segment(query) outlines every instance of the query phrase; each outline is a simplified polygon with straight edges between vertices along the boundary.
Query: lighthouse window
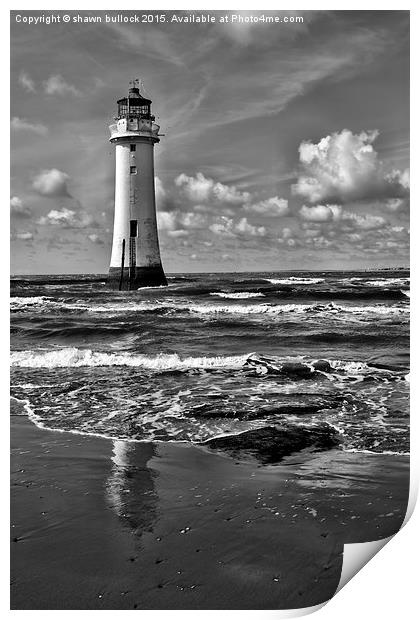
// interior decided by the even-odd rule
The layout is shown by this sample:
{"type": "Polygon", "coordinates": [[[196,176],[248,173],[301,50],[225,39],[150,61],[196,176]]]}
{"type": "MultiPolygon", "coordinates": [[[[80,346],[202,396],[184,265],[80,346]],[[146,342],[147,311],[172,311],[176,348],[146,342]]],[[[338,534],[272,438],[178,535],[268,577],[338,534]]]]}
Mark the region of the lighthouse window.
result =
{"type": "Polygon", "coordinates": [[[137,237],[138,232],[137,231],[137,220],[130,220],[130,238],[137,237]]]}
{"type": "Polygon", "coordinates": [[[130,150],[131,152],[135,152],[136,150],[136,145],[134,144],[130,144],[130,150]]]}
{"type": "Polygon", "coordinates": [[[137,174],[137,167],[135,166],[130,166],[130,174],[137,174]]]}

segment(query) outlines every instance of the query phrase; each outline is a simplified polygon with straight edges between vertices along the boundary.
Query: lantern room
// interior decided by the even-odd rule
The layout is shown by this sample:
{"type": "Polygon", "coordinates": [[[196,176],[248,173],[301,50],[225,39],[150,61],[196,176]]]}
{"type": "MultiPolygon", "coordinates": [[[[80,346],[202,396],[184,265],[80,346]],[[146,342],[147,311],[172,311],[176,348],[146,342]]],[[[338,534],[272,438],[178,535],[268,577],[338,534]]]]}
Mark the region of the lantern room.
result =
{"type": "Polygon", "coordinates": [[[133,117],[154,120],[154,117],[151,113],[151,100],[145,97],[140,91],[138,80],[133,80],[130,84],[129,92],[127,97],[122,98],[117,101],[118,111],[117,119],[129,117],[133,117]]]}

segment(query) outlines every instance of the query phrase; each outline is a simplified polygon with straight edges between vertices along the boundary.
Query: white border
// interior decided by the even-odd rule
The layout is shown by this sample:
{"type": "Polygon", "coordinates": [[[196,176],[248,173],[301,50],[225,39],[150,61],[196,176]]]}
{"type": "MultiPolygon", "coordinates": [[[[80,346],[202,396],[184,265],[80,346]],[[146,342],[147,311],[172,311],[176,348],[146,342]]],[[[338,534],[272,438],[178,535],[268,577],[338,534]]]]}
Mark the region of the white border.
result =
{"type": "MultiPolygon", "coordinates": [[[[327,604],[317,612],[316,618],[320,620],[347,620],[354,617],[407,620],[417,616],[417,554],[419,547],[420,516],[418,507],[410,521],[378,555],[374,558],[327,604]]],[[[254,10],[411,10],[412,30],[412,65],[418,65],[419,51],[418,40],[420,35],[419,22],[414,2],[367,1],[360,0],[333,2],[310,2],[303,0],[295,8],[291,3],[280,6],[271,0],[258,7],[256,2],[236,2],[227,9],[226,4],[200,0],[182,2],[158,2],[147,7],[153,10],[165,9],[254,10]]],[[[1,9],[1,32],[2,60],[5,66],[2,75],[7,75],[9,51],[9,10],[140,10],[142,5],[137,2],[120,2],[116,8],[115,3],[94,1],[83,7],[77,3],[44,0],[40,6],[26,0],[19,3],[18,7],[9,4],[1,9]]],[[[142,620],[157,619],[169,616],[175,620],[213,617],[245,620],[249,619],[290,617],[298,615],[273,611],[190,611],[140,611],[142,620]]],[[[16,617],[64,617],[107,615],[118,618],[122,615],[122,611],[18,611],[8,612],[9,589],[8,580],[8,558],[2,568],[2,609],[16,617]]],[[[419,449],[420,425],[417,420],[418,416],[417,361],[416,356],[412,373],[412,453],[412,489],[411,504],[414,498],[413,490],[418,488],[419,472],[419,449]]],[[[5,353],[1,360],[0,387],[7,403],[8,387],[8,303],[2,298],[1,309],[2,342],[5,353]]],[[[412,252],[412,298],[414,310],[412,318],[412,351],[419,351],[417,304],[418,278],[413,269],[417,264],[416,247],[412,252]]],[[[4,496],[8,497],[9,475],[7,406],[3,412],[3,439],[5,444],[2,453],[5,488],[4,496]]],[[[0,249],[3,291],[9,291],[9,265],[8,244],[3,240],[0,249]]],[[[3,191],[2,232],[7,235],[9,229],[7,205],[9,200],[7,178],[1,186],[3,191]]],[[[417,185],[414,174],[413,192],[412,229],[418,231],[418,217],[417,185]]],[[[412,109],[419,109],[417,93],[418,79],[412,69],[412,109]]],[[[4,505],[2,513],[6,550],[8,547],[8,512],[4,505]]],[[[9,117],[9,102],[4,91],[2,101],[4,123],[9,117]]],[[[8,170],[7,146],[3,146],[2,158],[2,170],[8,170]]],[[[412,132],[414,139],[418,134],[418,121],[412,113],[412,132]]],[[[417,170],[415,156],[411,167],[417,170]]]]}

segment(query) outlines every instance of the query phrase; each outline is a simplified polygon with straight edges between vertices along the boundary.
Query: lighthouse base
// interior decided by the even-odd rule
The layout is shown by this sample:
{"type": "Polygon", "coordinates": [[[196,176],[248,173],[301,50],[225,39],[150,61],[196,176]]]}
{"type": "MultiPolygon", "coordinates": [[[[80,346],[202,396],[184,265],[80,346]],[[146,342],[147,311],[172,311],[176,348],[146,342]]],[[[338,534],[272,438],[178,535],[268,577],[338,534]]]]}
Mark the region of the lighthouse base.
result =
{"type": "Polygon", "coordinates": [[[162,266],[126,268],[122,269],[117,267],[110,267],[108,277],[108,286],[115,290],[136,290],[143,287],[167,286],[167,281],[162,266]]]}

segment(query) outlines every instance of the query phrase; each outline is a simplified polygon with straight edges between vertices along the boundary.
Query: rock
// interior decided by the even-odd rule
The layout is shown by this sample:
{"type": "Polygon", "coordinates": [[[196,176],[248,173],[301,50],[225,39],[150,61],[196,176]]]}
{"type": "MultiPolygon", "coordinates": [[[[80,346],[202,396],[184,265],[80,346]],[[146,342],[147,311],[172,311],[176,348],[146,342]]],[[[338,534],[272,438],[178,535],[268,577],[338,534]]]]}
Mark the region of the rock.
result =
{"type": "Polygon", "coordinates": [[[281,367],[281,373],[284,374],[302,377],[309,377],[313,372],[311,368],[305,364],[298,362],[285,362],[281,367]]]}
{"type": "Polygon", "coordinates": [[[312,365],[315,370],[323,372],[331,372],[332,370],[331,364],[326,360],[316,360],[312,365]]]}
{"type": "Polygon", "coordinates": [[[328,450],[339,446],[339,436],[337,431],[326,424],[315,427],[307,427],[288,425],[280,427],[276,426],[270,426],[245,432],[232,436],[219,437],[202,442],[202,445],[212,449],[225,451],[234,458],[243,457],[252,457],[264,464],[273,464],[278,463],[285,457],[299,451],[308,450],[312,452],[328,450]]]}

